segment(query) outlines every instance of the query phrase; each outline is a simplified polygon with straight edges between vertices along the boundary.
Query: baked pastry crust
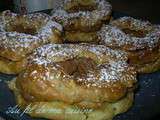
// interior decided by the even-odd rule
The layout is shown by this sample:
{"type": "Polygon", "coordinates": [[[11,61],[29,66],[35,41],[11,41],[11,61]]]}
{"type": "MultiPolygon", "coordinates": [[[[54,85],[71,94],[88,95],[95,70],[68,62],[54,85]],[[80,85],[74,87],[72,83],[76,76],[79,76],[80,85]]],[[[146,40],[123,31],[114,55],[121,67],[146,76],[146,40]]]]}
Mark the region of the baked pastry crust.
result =
{"type": "Polygon", "coordinates": [[[24,109],[26,110],[26,107],[29,111],[28,112],[26,111],[29,115],[33,117],[45,118],[53,120],[94,120],[112,120],[114,116],[115,116],[121,113],[125,112],[132,106],[133,102],[133,94],[134,93],[130,92],[123,98],[115,102],[110,103],[108,102],[103,103],[103,106],[99,107],[101,108],[94,109],[90,109],[80,108],[77,106],[73,104],[74,105],[70,105],[60,101],[40,102],[29,102],[24,99],[21,95],[19,89],[17,89],[15,82],[17,81],[13,80],[9,82],[9,88],[14,92],[18,106],[22,109],[24,109]]]}
{"type": "Polygon", "coordinates": [[[27,64],[27,61],[28,60],[24,59],[20,61],[12,61],[2,57],[0,57],[0,72],[4,73],[13,74],[17,74],[24,70],[27,64]]]}
{"type": "Polygon", "coordinates": [[[69,104],[76,104],[82,107],[98,107],[102,105],[102,103],[106,101],[109,102],[117,101],[126,95],[129,90],[135,87],[136,79],[136,73],[132,67],[128,66],[127,62],[127,58],[123,52],[119,51],[115,51],[104,46],[89,45],[85,44],[80,45],[64,44],[49,44],[39,48],[34,52],[30,59],[30,63],[28,65],[26,70],[17,77],[17,86],[20,89],[21,93],[25,100],[30,101],[53,101],[55,100],[62,101],[69,104]]]}
{"type": "Polygon", "coordinates": [[[73,12],[71,13],[79,11],[85,11],[87,9],[89,11],[93,11],[91,10],[96,9],[96,7],[97,1],[95,0],[65,0],[64,3],[64,9],[68,11],[69,12],[73,12]]]}
{"type": "Polygon", "coordinates": [[[139,73],[148,73],[153,72],[159,69],[160,67],[159,59],[160,57],[160,52],[159,48],[160,44],[160,29],[158,25],[154,25],[150,23],[147,21],[143,21],[139,20],[129,17],[123,17],[116,20],[114,20],[109,24],[111,25],[105,25],[98,34],[101,44],[104,44],[114,49],[120,49],[125,51],[126,52],[127,52],[129,59],[129,63],[134,66],[139,73]]]}
{"type": "Polygon", "coordinates": [[[76,0],[78,1],[70,0],[65,0],[63,8],[55,11],[53,14],[53,21],[54,19],[57,23],[58,22],[63,25],[64,29],[67,31],[76,31],[87,32],[96,31],[100,29],[104,22],[109,21],[112,9],[111,5],[106,1],[104,0],[88,0],[87,2],[84,0],[76,0]],[[90,10],[91,9],[93,10],[90,10]]]}
{"type": "Polygon", "coordinates": [[[64,42],[71,43],[93,43],[98,44],[99,42],[98,35],[97,37],[97,32],[87,32],[89,33],[84,32],[76,31],[78,32],[72,31],[65,31],[64,38],[65,39],[64,42]]]}
{"type": "Polygon", "coordinates": [[[0,57],[3,57],[3,62],[6,70],[4,70],[4,67],[0,67],[0,72],[3,72],[9,74],[15,74],[19,71],[17,71],[18,68],[13,69],[9,69],[13,66],[9,66],[8,61],[9,59],[12,63],[16,64],[19,62],[24,61],[22,60],[27,59],[27,56],[32,53],[34,49],[42,45],[49,43],[60,43],[62,42],[60,37],[61,35],[62,30],[62,26],[59,24],[51,20],[51,19],[48,15],[39,13],[32,14],[26,15],[20,15],[13,13],[9,11],[5,11],[1,14],[0,19],[0,57]],[[4,59],[6,59],[7,63],[5,63],[4,59]]]}
{"type": "Polygon", "coordinates": [[[130,67],[127,63],[127,58],[125,53],[121,51],[117,50],[113,50],[102,45],[97,45],[81,44],[77,45],[73,44],[48,44],[36,49],[30,58],[30,61],[25,71],[19,75],[16,79],[9,82],[9,88],[14,91],[17,100],[17,104],[24,110],[27,106],[31,109],[28,114],[34,117],[39,117],[51,119],[64,120],[107,120],[111,120],[116,115],[127,111],[131,106],[133,102],[133,91],[135,86],[136,80],[136,73],[133,67],[130,67]]]}

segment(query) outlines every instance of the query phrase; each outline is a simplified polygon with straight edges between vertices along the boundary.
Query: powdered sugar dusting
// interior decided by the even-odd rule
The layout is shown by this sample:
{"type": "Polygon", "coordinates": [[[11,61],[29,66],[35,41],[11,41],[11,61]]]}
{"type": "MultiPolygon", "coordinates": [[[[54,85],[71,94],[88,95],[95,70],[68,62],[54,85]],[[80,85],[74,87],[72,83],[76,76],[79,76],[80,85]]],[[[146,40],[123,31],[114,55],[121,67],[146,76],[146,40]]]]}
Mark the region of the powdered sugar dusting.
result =
{"type": "Polygon", "coordinates": [[[30,45],[30,43],[38,41],[38,37],[33,36],[24,34],[20,33],[22,34],[15,32],[2,32],[4,33],[0,33],[1,46],[3,46],[7,48],[8,46],[10,49],[14,49],[13,50],[19,47],[28,48],[30,45]]]}
{"type": "Polygon", "coordinates": [[[40,29],[37,36],[43,39],[44,40],[49,39],[52,35],[53,37],[54,33],[53,30],[56,29],[62,32],[62,30],[63,30],[61,25],[51,20],[49,21],[48,21],[46,25],[40,29]]]}
{"type": "Polygon", "coordinates": [[[103,42],[108,45],[115,46],[120,46],[124,44],[126,44],[130,42],[130,37],[128,36],[119,29],[116,27],[110,25],[106,25],[102,27],[102,28],[98,33],[98,35],[102,41],[103,42]]]}
{"type": "Polygon", "coordinates": [[[88,24],[91,25],[95,24],[98,20],[102,19],[110,14],[111,12],[112,7],[111,6],[107,1],[103,0],[96,0],[97,8],[96,10],[90,11],[80,11],[73,13],[69,13],[62,9],[60,9],[54,12],[56,13],[53,13],[53,19],[63,24],[63,26],[67,25],[70,21],[70,19],[77,18],[82,18],[84,23],[86,23],[87,26],[88,24]]]}
{"type": "Polygon", "coordinates": [[[145,21],[137,19],[130,17],[124,16],[126,17],[122,17],[118,19],[112,21],[111,24],[117,26],[119,26],[121,28],[128,28],[128,27],[132,30],[138,30],[151,31],[153,28],[153,26],[149,21],[145,21]],[[125,25],[128,24],[127,26],[125,25]]]}
{"type": "MultiPolygon", "coordinates": [[[[127,63],[126,54],[121,51],[116,51],[106,47],[102,45],[94,45],[82,44],[78,45],[72,44],[48,44],[35,50],[33,54],[30,59],[30,64],[34,64],[43,65],[47,68],[47,67],[52,65],[56,65],[56,62],[65,61],[69,59],[72,59],[84,56],[85,57],[90,57],[84,54],[85,53],[91,53],[97,56],[98,59],[102,59],[104,57],[105,60],[102,62],[97,64],[95,71],[88,71],[87,76],[86,74],[85,78],[82,77],[78,77],[76,81],[81,82],[89,87],[90,86],[95,86],[99,87],[106,86],[106,84],[114,82],[121,80],[123,81],[130,80],[136,80],[135,74],[136,76],[136,74],[133,69],[130,68],[127,63]]],[[[65,80],[67,77],[71,77],[73,76],[65,75],[65,80]]]]}
{"type": "Polygon", "coordinates": [[[127,53],[120,51],[122,50],[116,50],[116,51],[112,49],[108,48],[106,48],[106,47],[102,45],[103,46],[100,45],[96,47],[89,47],[88,50],[94,53],[99,57],[101,57],[105,55],[106,55],[106,52],[110,58],[115,58],[121,60],[126,60],[127,59],[126,54],[127,53]]]}
{"type": "Polygon", "coordinates": [[[39,28],[40,27],[44,25],[51,19],[50,16],[46,15],[48,14],[42,13],[37,13],[24,15],[20,15],[12,12],[8,10],[3,12],[2,11],[2,16],[1,16],[3,19],[3,24],[4,28],[6,28],[18,23],[18,24],[21,23],[27,26],[33,27],[36,28],[37,32],[39,28]]]}
{"type": "Polygon", "coordinates": [[[0,32],[4,32],[3,19],[2,15],[1,17],[0,15],[0,32]]]}
{"type": "MultiPolygon", "coordinates": [[[[126,53],[119,50],[113,50],[102,45],[93,45],[81,44],[77,45],[71,44],[47,44],[49,45],[44,45],[44,46],[39,48],[35,50],[35,58],[41,58],[45,60],[50,63],[52,60],[52,62],[63,61],[68,59],[72,59],[82,54],[86,51],[86,52],[90,52],[98,56],[104,56],[104,55],[114,59],[125,60],[127,60],[126,53]]],[[[34,61],[38,63],[36,64],[43,64],[43,62],[40,62],[36,61],[37,59],[34,61]]]]}
{"type": "Polygon", "coordinates": [[[106,25],[102,27],[101,31],[98,32],[98,35],[101,40],[102,44],[104,42],[105,44],[109,46],[124,47],[128,45],[131,47],[127,48],[129,50],[142,49],[147,48],[151,49],[158,45],[160,41],[160,31],[159,27],[155,27],[155,26],[150,24],[149,22],[145,22],[128,17],[124,17],[122,18],[121,18],[116,21],[116,20],[111,23],[113,25],[106,25]],[[127,28],[126,27],[130,28],[129,29],[137,31],[138,30],[148,31],[149,32],[145,35],[146,36],[141,38],[139,37],[133,37],[128,34],[124,33],[121,29],[127,28]],[[130,21],[128,24],[131,26],[124,25],[127,24],[127,23],[128,18],[130,21]]]}
{"type": "Polygon", "coordinates": [[[87,87],[93,86],[100,87],[100,88],[104,86],[106,87],[118,81],[121,81],[126,82],[127,80],[131,80],[135,82],[136,82],[136,72],[134,72],[134,68],[130,67],[129,66],[126,61],[110,61],[107,63],[105,63],[97,67],[97,71],[95,71],[99,74],[95,74],[95,72],[89,71],[87,75],[87,77],[83,78],[79,78],[78,81],[83,82],[85,83],[83,84],[87,84],[87,87]]]}
{"type": "Polygon", "coordinates": [[[126,75],[122,73],[125,72],[123,71],[128,72],[127,68],[128,69],[129,68],[127,63],[124,61],[110,61],[109,63],[104,65],[101,70],[100,73],[100,81],[106,81],[107,79],[108,83],[110,81],[114,81],[112,82],[119,80],[121,80],[123,75],[126,75]],[[109,74],[106,74],[107,73],[109,74]]]}
{"type": "Polygon", "coordinates": [[[34,49],[44,44],[50,43],[50,39],[48,39],[54,35],[54,31],[53,30],[55,29],[61,32],[62,30],[62,26],[59,24],[51,20],[51,18],[46,14],[37,13],[33,14],[25,15],[20,15],[13,13],[9,11],[4,11],[0,17],[0,47],[3,48],[1,52],[1,53],[6,50],[11,51],[18,55],[22,55],[22,53],[25,57],[25,55],[30,53],[34,49]],[[11,32],[6,30],[6,27],[8,27],[13,24],[19,24],[16,22],[22,22],[23,19],[24,24],[28,26],[30,26],[36,29],[37,30],[35,34],[33,35],[32,35],[25,33],[11,32]],[[20,20],[21,18],[22,20],[20,20]]]}

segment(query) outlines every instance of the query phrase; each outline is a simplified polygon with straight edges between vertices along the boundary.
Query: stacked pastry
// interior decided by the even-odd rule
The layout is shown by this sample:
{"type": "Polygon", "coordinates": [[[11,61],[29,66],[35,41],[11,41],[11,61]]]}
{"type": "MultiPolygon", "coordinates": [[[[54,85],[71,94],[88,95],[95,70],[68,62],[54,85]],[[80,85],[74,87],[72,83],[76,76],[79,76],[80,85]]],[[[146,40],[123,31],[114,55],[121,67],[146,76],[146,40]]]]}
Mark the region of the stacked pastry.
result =
{"type": "Polygon", "coordinates": [[[64,36],[64,38],[65,42],[74,43],[84,42],[87,43],[98,43],[98,38],[97,40],[96,32],[99,31],[103,24],[109,21],[110,19],[112,8],[110,4],[105,0],[65,0],[64,3],[63,7],[60,9],[55,11],[55,12],[53,15],[53,19],[57,22],[59,22],[63,26],[65,31],[64,36]]]}
{"type": "Polygon", "coordinates": [[[62,9],[56,10],[51,19],[51,17],[45,14],[41,14],[37,13],[29,15],[18,15],[8,11],[3,13],[0,18],[0,71],[4,73],[20,73],[17,77],[9,83],[10,89],[14,91],[18,105],[23,109],[29,106],[30,110],[28,114],[34,117],[40,117],[55,120],[112,120],[114,116],[127,111],[132,105],[134,98],[134,90],[136,87],[136,73],[152,72],[160,68],[160,27],[145,21],[138,20],[130,17],[124,17],[111,21],[108,25],[104,24],[110,19],[111,11],[111,5],[104,0],[65,0],[62,9]],[[85,44],[63,44],[60,38],[62,31],[61,24],[65,31],[64,36],[65,42],[74,43],[85,42],[85,44]],[[88,44],[86,43],[97,43],[95,44],[88,44]]]}
{"type": "Polygon", "coordinates": [[[121,17],[121,18],[114,20],[108,25],[103,26],[101,30],[97,33],[98,37],[99,35],[100,43],[105,45],[113,49],[118,49],[122,50],[126,52],[129,59],[129,64],[135,67],[137,72],[142,73],[149,73],[154,72],[160,69],[160,29],[159,25],[155,25],[150,23],[151,22],[135,19],[131,17],[121,17]]]}
{"type": "Polygon", "coordinates": [[[30,109],[29,114],[33,117],[41,117],[50,119],[55,120],[111,120],[116,115],[127,111],[131,106],[133,102],[133,94],[135,86],[136,80],[136,73],[133,67],[130,67],[127,63],[127,58],[125,54],[121,51],[113,50],[104,46],[90,45],[84,44],[80,45],[70,44],[50,44],[44,46],[37,49],[30,58],[29,64],[26,70],[22,73],[14,80],[9,84],[10,88],[14,91],[17,99],[17,103],[20,107],[24,109],[28,106],[30,109]]]}
{"type": "Polygon", "coordinates": [[[46,14],[42,13],[37,13],[26,15],[21,15],[14,13],[10,11],[4,11],[0,16],[0,72],[8,74],[17,74],[24,70],[26,68],[27,62],[27,58],[34,50],[35,49],[45,44],[52,43],[60,43],[62,42],[61,37],[62,30],[62,26],[54,21],[52,21],[50,16],[46,14]]]}

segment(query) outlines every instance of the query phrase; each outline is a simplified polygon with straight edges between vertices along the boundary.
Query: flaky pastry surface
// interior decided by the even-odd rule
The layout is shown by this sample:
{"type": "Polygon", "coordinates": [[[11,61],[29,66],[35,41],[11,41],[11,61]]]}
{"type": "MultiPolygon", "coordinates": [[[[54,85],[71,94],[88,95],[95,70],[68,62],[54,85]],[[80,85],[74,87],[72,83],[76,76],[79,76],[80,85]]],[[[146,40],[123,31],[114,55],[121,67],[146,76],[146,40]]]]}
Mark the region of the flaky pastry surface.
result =
{"type": "MultiPolygon", "coordinates": [[[[0,57],[3,57],[3,59],[10,60],[12,63],[15,62],[14,65],[18,62],[22,61],[27,58],[28,55],[32,53],[34,49],[38,48],[38,47],[48,43],[61,43],[61,38],[60,38],[62,30],[62,26],[59,24],[51,20],[51,19],[47,14],[41,13],[37,13],[26,15],[21,15],[8,11],[4,11],[0,16],[0,57]]],[[[8,66],[11,64],[5,63],[4,62],[3,66],[6,65],[6,69],[8,69],[8,73],[7,71],[4,73],[12,74],[17,73],[16,67],[14,71],[14,69],[9,69],[13,66],[8,66]]],[[[0,71],[0,72],[4,72],[3,68],[1,66],[0,71]]]]}
{"type": "Polygon", "coordinates": [[[101,106],[103,102],[108,101],[106,102],[111,102],[116,101],[126,95],[127,92],[131,90],[135,87],[136,79],[136,73],[132,67],[127,64],[127,58],[122,51],[115,51],[111,49],[104,46],[90,45],[84,44],[80,45],[68,44],[49,44],[44,46],[37,49],[31,57],[30,62],[26,70],[17,77],[17,84],[24,98],[29,101],[48,101],[59,100],[65,102],[69,104],[76,104],[80,106],[89,107],[96,107],[101,106]]]}
{"type": "Polygon", "coordinates": [[[103,24],[104,23],[108,21],[109,21],[112,9],[111,5],[106,1],[104,0],[90,0],[86,2],[80,0],[76,1],[65,0],[63,7],[57,10],[53,13],[53,20],[57,21],[58,22],[63,25],[64,29],[68,31],[78,31],[87,32],[96,31],[100,29],[103,24]]]}
{"type": "Polygon", "coordinates": [[[123,50],[127,53],[129,57],[129,61],[131,65],[135,66],[138,72],[139,71],[141,73],[148,73],[153,72],[158,69],[160,68],[159,58],[160,54],[159,50],[160,44],[160,28],[158,25],[154,25],[147,21],[144,21],[136,19],[129,17],[123,17],[112,21],[110,24],[111,25],[106,25],[102,27],[101,31],[98,32],[99,40],[100,38],[101,43],[106,45],[114,49],[119,49],[123,50]],[[150,65],[151,67],[148,66],[150,65]]]}

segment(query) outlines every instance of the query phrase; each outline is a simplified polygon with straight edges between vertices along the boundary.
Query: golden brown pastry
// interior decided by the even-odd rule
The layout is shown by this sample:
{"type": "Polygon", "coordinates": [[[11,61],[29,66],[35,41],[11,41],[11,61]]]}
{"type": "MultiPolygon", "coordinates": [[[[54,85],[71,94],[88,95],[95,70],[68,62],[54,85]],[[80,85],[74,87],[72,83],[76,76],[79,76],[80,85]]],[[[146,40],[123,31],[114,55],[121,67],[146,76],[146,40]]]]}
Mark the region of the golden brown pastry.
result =
{"type": "Polygon", "coordinates": [[[112,120],[115,115],[126,112],[132,105],[134,100],[133,93],[131,92],[127,94],[124,98],[119,100],[115,102],[105,102],[102,107],[101,107],[97,109],[86,108],[88,109],[77,107],[76,105],[68,104],[65,103],[60,101],[44,102],[28,102],[24,99],[20,93],[19,88],[18,90],[15,84],[15,80],[12,80],[9,84],[10,89],[12,89],[13,90],[18,104],[22,109],[26,109],[26,107],[30,108],[30,111],[28,112],[32,117],[45,118],[53,120],[112,120]]]}
{"type": "Polygon", "coordinates": [[[96,5],[98,1],[94,0],[65,0],[64,3],[64,9],[68,11],[69,12],[86,11],[85,10],[87,9],[89,11],[93,11],[91,10],[96,9],[96,5]]]}
{"type": "Polygon", "coordinates": [[[123,112],[127,111],[131,105],[133,100],[133,91],[135,86],[136,80],[136,73],[133,67],[130,67],[127,63],[127,58],[124,52],[120,51],[115,51],[111,49],[104,46],[99,45],[101,46],[82,44],[78,45],[66,44],[48,44],[35,50],[25,71],[18,76],[15,81],[12,81],[9,86],[15,92],[17,99],[18,104],[23,108],[30,104],[33,108],[33,112],[28,113],[32,116],[60,120],[77,120],[81,119],[90,120],[104,120],[108,119],[110,120],[116,115],[123,112]],[[37,110],[42,109],[39,107],[43,107],[47,110],[52,112],[50,113],[43,111],[45,113],[36,113],[37,110]],[[80,113],[76,114],[71,111],[77,110],[75,109],[83,111],[80,113]],[[61,112],[57,113],[51,109],[55,109],[61,112]],[[88,113],[84,112],[88,109],[92,110],[88,113]]]}
{"type": "Polygon", "coordinates": [[[114,49],[120,49],[125,51],[126,52],[127,52],[129,59],[129,64],[134,66],[139,73],[148,73],[153,72],[159,69],[160,69],[160,28],[158,25],[154,25],[147,21],[143,21],[139,20],[129,17],[123,17],[112,21],[110,24],[111,25],[105,25],[98,34],[101,44],[105,44],[105,45],[114,49]]]}
{"type": "Polygon", "coordinates": [[[73,31],[65,31],[64,36],[64,40],[65,38],[64,42],[75,43],[93,43],[97,44],[99,41],[97,34],[97,32],[91,32],[85,33],[87,32],[73,31]]]}
{"type": "Polygon", "coordinates": [[[31,14],[27,15],[20,15],[13,13],[9,11],[5,11],[1,14],[0,19],[0,68],[0,72],[6,73],[9,74],[16,74],[23,70],[25,67],[26,63],[26,59],[29,54],[33,52],[34,49],[42,45],[49,43],[61,43],[61,37],[60,39],[62,29],[61,25],[51,20],[51,19],[48,15],[40,13],[31,14]]]}
{"type": "Polygon", "coordinates": [[[76,31],[87,32],[96,31],[100,29],[103,24],[104,23],[110,19],[111,11],[112,7],[111,6],[107,1],[103,0],[69,0],[65,0],[63,8],[55,11],[53,14],[53,20],[60,23],[64,28],[67,31],[76,31]]]}

